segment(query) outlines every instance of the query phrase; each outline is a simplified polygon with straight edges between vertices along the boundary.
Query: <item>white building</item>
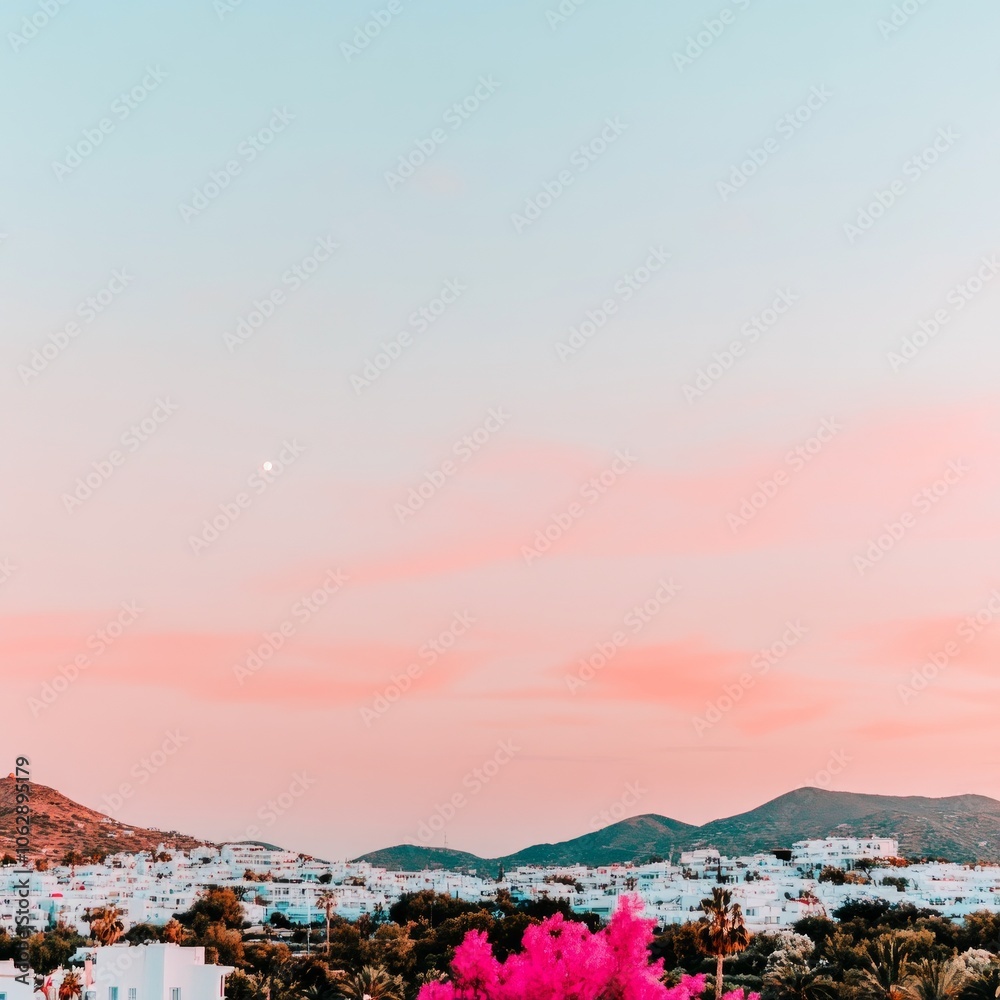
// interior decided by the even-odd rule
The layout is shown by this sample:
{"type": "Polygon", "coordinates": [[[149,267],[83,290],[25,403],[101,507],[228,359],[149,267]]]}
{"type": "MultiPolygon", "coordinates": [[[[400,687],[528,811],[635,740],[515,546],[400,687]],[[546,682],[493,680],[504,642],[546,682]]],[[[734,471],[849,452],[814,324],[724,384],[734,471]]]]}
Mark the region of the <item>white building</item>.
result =
{"type": "Polygon", "coordinates": [[[836,838],[801,840],[792,845],[792,855],[794,863],[805,864],[842,866],[846,862],[851,862],[863,859],[889,858],[898,856],[898,840],[891,838],[836,838]]]}
{"type": "MultiPolygon", "coordinates": [[[[134,946],[123,944],[91,949],[92,958],[87,960],[83,977],[85,986],[84,1000],[222,1000],[225,996],[225,977],[234,971],[232,967],[206,964],[204,948],[157,943],[134,946]]],[[[55,998],[66,971],[60,969],[53,974],[48,993],[55,998]]]]}
{"type": "Polygon", "coordinates": [[[31,1000],[34,988],[34,979],[33,974],[27,974],[27,982],[18,982],[18,977],[23,977],[22,973],[15,965],[13,960],[0,961],[0,1000],[31,1000]]]}

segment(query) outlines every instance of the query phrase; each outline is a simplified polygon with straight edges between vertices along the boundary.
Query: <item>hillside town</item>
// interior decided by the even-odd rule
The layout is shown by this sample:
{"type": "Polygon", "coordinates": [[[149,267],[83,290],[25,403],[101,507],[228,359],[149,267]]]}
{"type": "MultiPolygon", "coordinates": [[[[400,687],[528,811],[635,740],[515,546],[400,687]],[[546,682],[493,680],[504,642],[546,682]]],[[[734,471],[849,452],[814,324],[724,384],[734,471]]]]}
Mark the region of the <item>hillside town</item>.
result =
{"type": "MultiPolygon", "coordinates": [[[[139,924],[163,926],[178,913],[189,909],[207,887],[226,887],[236,892],[250,925],[310,925],[321,918],[320,893],[333,893],[336,915],[350,921],[385,912],[404,895],[428,890],[470,902],[487,902],[506,892],[514,903],[563,900],[572,911],[610,918],[623,895],[638,894],[659,927],[695,920],[709,884],[726,884],[742,907],[748,928],[753,931],[789,927],[806,916],[828,916],[848,900],[882,900],[929,908],[956,920],[981,909],[1000,911],[1000,866],[902,862],[895,839],[831,838],[796,842],[791,849],[728,859],[712,849],[683,852],[676,860],[602,866],[521,867],[489,877],[446,870],[390,871],[361,861],[325,862],[291,852],[245,843],[183,851],[110,855],[101,863],[57,865],[30,874],[31,925],[39,929],[62,923],[86,934],[89,914],[107,906],[116,907],[127,927],[139,924]]],[[[14,867],[0,867],[0,926],[13,933],[16,908],[14,867]]]]}
{"type": "MultiPolygon", "coordinates": [[[[333,863],[255,843],[115,854],[89,860],[72,850],[57,863],[41,859],[27,872],[9,854],[0,859],[0,1000],[147,1000],[466,1000],[488,996],[460,970],[484,961],[483,944],[504,956],[489,975],[549,978],[554,957],[561,996],[659,997],[663,1000],[707,1000],[708,983],[723,1000],[987,1000],[1000,994],[1000,866],[906,860],[893,838],[834,837],[796,841],[790,848],[732,858],[708,848],[682,852],[675,858],[598,866],[523,866],[494,873],[443,870],[393,871],[360,860],[333,863]],[[570,957],[572,946],[605,963],[588,971],[603,984],[579,995],[569,987],[582,960],[570,957]],[[623,972],[614,955],[630,956],[628,973],[645,992],[616,991],[623,972]],[[946,977],[950,993],[919,992],[946,977]],[[884,976],[896,979],[891,993],[881,993],[884,976]]],[[[521,1000],[530,994],[500,990],[498,1000],[521,1000]]]]}

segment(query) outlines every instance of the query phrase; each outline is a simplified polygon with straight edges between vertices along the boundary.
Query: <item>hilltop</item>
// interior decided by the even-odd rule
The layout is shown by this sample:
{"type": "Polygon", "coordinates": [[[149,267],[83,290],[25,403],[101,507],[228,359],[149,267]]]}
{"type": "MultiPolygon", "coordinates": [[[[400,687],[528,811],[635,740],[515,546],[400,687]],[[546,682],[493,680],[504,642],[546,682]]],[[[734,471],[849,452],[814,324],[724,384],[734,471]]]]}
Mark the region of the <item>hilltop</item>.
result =
{"type": "MultiPolygon", "coordinates": [[[[44,857],[57,862],[71,849],[85,855],[98,851],[107,853],[153,851],[161,844],[174,849],[189,850],[208,842],[175,832],[167,832],[128,825],[73,801],[58,791],[44,785],[31,783],[31,808],[32,824],[30,857],[35,858],[44,857]]],[[[8,853],[16,856],[15,818],[16,802],[15,781],[12,775],[0,779],[0,855],[8,853]]]]}
{"type": "MultiPolygon", "coordinates": [[[[508,856],[488,859],[459,852],[447,852],[463,857],[462,867],[494,872],[498,866],[583,864],[591,867],[631,861],[642,861],[654,856],[677,859],[680,851],[712,847],[731,857],[790,846],[796,840],[831,836],[896,836],[902,856],[943,858],[959,862],[1000,861],[1000,802],[984,796],[965,795],[942,798],[889,796],[830,791],[807,786],[785,794],[747,812],[696,826],[655,814],[632,817],[590,834],[556,844],[536,844],[508,856]]],[[[364,854],[360,859],[382,867],[410,870],[445,866],[439,849],[404,845],[364,854]]]]}
{"type": "MultiPolygon", "coordinates": [[[[656,814],[635,816],[564,842],[536,844],[502,857],[486,858],[459,850],[404,844],[368,853],[358,859],[393,870],[450,869],[494,874],[501,863],[507,868],[529,865],[550,866],[581,864],[593,867],[618,863],[641,862],[657,856],[677,861],[680,851],[711,847],[731,856],[789,847],[796,840],[834,836],[890,836],[898,839],[903,856],[941,858],[959,862],[1000,861],[1000,802],[982,795],[964,795],[941,798],[889,796],[831,791],[807,787],[786,793],[750,811],[697,826],[656,814]]],[[[153,851],[163,844],[168,849],[189,850],[202,845],[219,845],[184,834],[129,825],[80,804],[48,786],[32,783],[32,856],[58,861],[71,849],[82,854],[153,851]]],[[[16,802],[13,776],[0,779],[0,854],[16,854],[14,823],[16,802]]]]}

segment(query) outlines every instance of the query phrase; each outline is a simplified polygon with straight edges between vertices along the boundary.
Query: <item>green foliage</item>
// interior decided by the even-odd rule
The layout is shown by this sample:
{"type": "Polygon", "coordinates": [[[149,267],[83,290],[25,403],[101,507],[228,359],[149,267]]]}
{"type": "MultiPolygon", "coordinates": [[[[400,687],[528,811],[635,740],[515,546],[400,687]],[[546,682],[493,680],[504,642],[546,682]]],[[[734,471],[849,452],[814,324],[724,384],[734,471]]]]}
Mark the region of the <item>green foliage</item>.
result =
{"type": "Polygon", "coordinates": [[[827,865],[821,869],[819,877],[819,882],[828,882],[835,885],[844,885],[848,874],[841,868],[835,866],[827,865]]]}
{"type": "Polygon", "coordinates": [[[33,935],[28,939],[28,954],[30,965],[36,974],[47,975],[66,962],[75,951],[86,944],[87,940],[73,930],[62,925],[60,925],[50,931],[33,935]]]}
{"type": "Polygon", "coordinates": [[[205,934],[210,924],[221,923],[228,929],[239,929],[245,926],[243,907],[238,897],[231,889],[225,888],[210,887],[201,894],[190,910],[174,915],[183,926],[191,928],[200,937],[205,934]]]}

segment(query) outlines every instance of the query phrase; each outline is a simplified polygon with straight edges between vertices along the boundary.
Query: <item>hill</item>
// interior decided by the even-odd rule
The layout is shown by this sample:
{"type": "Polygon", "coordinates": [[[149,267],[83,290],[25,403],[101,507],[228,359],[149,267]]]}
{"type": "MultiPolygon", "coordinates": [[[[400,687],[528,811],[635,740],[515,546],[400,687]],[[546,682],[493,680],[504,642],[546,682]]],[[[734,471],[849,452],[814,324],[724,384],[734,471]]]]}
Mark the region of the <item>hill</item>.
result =
{"type": "Polygon", "coordinates": [[[764,850],[799,839],[834,836],[894,836],[899,840],[901,855],[912,857],[942,857],[957,861],[1000,860],[1000,802],[983,796],[967,795],[939,798],[916,796],[903,797],[827,791],[816,788],[802,788],[781,796],[749,812],[708,823],[699,830],[699,843],[710,844],[725,853],[739,848],[743,853],[764,850]]]}
{"type": "MultiPolygon", "coordinates": [[[[168,848],[189,850],[208,842],[172,831],[166,832],[128,825],[75,802],[48,786],[31,783],[31,858],[44,857],[57,862],[71,849],[87,856],[97,851],[105,853],[153,851],[162,844],[168,848]]],[[[16,814],[15,779],[11,776],[0,779],[0,854],[16,854],[15,818],[16,814]]]]}
{"type": "MultiPolygon", "coordinates": [[[[713,847],[730,856],[788,847],[796,840],[834,836],[893,836],[899,840],[901,854],[908,857],[938,857],[959,862],[1000,861],[1000,802],[983,796],[965,795],[942,798],[888,796],[829,791],[817,788],[801,788],[778,797],[750,811],[697,826],[653,814],[633,817],[564,843],[534,845],[506,857],[488,859],[462,854],[464,866],[494,872],[498,866],[584,864],[590,866],[645,860],[653,854],[668,858],[684,850],[713,847]]],[[[425,856],[437,849],[406,845],[366,854],[360,859],[382,867],[418,871],[425,856]]]]}
{"type": "Polygon", "coordinates": [[[508,868],[524,865],[562,865],[579,864],[582,858],[593,859],[583,863],[594,865],[605,865],[647,858],[652,855],[667,857],[689,843],[699,828],[679,821],[656,815],[649,814],[630,818],[594,832],[560,843],[535,845],[499,860],[508,868]]]}

